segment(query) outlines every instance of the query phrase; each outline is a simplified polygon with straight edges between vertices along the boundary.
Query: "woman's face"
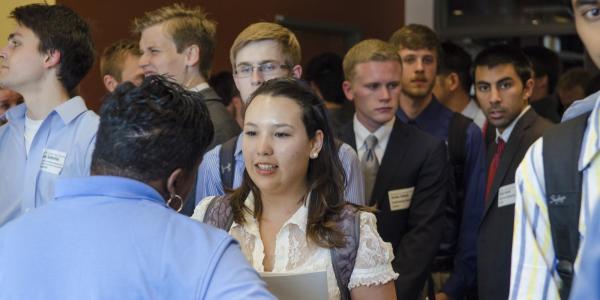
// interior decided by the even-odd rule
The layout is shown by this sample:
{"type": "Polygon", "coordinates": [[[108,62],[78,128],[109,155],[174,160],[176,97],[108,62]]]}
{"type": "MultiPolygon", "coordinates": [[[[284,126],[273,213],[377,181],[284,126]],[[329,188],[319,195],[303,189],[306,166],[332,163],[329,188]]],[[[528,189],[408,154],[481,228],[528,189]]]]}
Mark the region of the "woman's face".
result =
{"type": "Polygon", "coordinates": [[[291,99],[284,97],[275,97],[264,95],[259,95],[251,102],[246,111],[244,123],[243,152],[246,170],[253,181],[263,194],[278,194],[306,192],[306,177],[311,153],[316,153],[320,151],[323,139],[323,133],[319,129],[312,140],[308,138],[302,119],[302,111],[300,106],[291,99]]]}

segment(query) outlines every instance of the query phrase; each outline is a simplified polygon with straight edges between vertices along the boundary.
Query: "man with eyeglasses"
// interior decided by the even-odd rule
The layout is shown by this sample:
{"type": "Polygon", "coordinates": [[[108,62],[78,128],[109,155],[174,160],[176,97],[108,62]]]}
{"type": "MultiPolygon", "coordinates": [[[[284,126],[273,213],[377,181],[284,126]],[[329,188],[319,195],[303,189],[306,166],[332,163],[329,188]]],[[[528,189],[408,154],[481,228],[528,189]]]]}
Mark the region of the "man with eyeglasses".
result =
{"type": "MultiPolygon", "coordinates": [[[[234,75],[234,80],[243,101],[247,101],[252,93],[267,80],[284,77],[300,78],[302,71],[300,64],[301,56],[300,46],[296,37],[291,31],[281,25],[265,22],[259,22],[249,26],[238,35],[231,48],[230,55],[234,75]]],[[[240,185],[244,169],[244,164],[241,145],[242,134],[232,139],[206,153],[199,168],[196,195],[196,205],[206,196],[223,195],[226,189],[233,189],[240,185]]],[[[364,182],[356,152],[348,145],[340,142],[339,156],[344,168],[346,179],[345,197],[348,202],[358,204],[365,204],[364,197],[364,182]]]]}

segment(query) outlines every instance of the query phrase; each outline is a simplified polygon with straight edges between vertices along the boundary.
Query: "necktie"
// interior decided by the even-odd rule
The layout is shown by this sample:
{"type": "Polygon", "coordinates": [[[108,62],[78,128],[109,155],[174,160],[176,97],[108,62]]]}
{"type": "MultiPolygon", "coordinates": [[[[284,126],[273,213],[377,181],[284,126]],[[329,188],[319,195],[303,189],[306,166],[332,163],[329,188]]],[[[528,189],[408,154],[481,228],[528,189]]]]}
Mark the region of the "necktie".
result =
{"type": "Polygon", "coordinates": [[[489,167],[487,181],[485,199],[485,201],[487,201],[492,184],[493,183],[500,160],[500,159],[505,147],[505,142],[500,138],[498,138],[497,148],[489,167]]]}
{"type": "Polygon", "coordinates": [[[371,198],[372,192],[377,175],[379,164],[377,157],[376,157],[374,149],[378,142],[377,138],[373,135],[369,135],[365,141],[366,150],[362,157],[361,162],[361,168],[364,176],[365,182],[365,195],[366,203],[371,203],[371,198]]]}

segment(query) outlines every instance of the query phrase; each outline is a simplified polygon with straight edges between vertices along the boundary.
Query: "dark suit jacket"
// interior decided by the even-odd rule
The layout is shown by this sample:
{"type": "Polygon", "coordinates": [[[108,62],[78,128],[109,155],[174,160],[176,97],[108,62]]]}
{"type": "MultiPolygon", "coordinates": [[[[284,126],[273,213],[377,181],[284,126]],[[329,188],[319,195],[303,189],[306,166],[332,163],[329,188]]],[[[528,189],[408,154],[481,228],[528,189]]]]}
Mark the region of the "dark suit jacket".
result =
{"type": "MultiPolygon", "coordinates": [[[[498,192],[500,187],[514,183],[516,170],[530,146],[542,135],[545,129],[552,126],[551,122],[539,116],[533,109],[529,109],[516,124],[506,144],[499,163],[485,207],[478,238],[478,287],[480,299],[507,299],[509,295],[511,255],[514,215],[514,204],[498,207],[498,192]]],[[[487,163],[488,169],[497,147],[496,142],[492,141],[489,147],[487,155],[487,163]]]]}
{"type": "Polygon", "coordinates": [[[207,151],[218,145],[223,143],[233,137],[238,135],[241,131],[240,127],[229,112],[228,112],[221,99],[211,87],[198,92],[202,97],[206,104],[214,127],[214,136],[212,141],[206,150],[207,151]]]}
{"type": "MultiPolygon", "coordinates": [[[[445,145],[442,141],[396,119],[379,168],[370,203],[377,204],[378,231],[384,240],[392,244],[395,256],[393,263],[394,270],[400,274],[396,282],[397,299],[416,299],[420,296],[430,269],[431,263],[439,247],[444,221],[444,211],[447,189],[446,182],[447,178],[446,167],[447,162],[445,145]],[[411,187],[415,187],[410,205],[407,209],[392,211],[390,209],[388,192],[411,187]]],[[[341,139],[356,149],[356,141],[352,122],[341,130],[341,139]]]]}

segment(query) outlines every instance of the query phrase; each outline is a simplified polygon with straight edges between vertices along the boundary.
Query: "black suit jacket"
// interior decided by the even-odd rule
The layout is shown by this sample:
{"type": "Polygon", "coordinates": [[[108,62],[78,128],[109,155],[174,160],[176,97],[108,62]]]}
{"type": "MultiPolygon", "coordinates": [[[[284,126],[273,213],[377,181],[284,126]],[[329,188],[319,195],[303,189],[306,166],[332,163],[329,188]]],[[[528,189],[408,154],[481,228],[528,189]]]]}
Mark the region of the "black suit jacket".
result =
{"type": "MultiPolygon", "coordinates": [[[[521,162],[530,146],[542,135],[545,129],[552,126],[551,122],[539,116],[533,109],[529,109],[515,125],[503,152],[485,205],[483,217],[479,228],[478,247],[478,287],[480,299],[499,299],[506,300],[509,295],[511,255],[514,215],[514,204],[498,207],[498,192],[501,187],[514,183],[516,169],[521,162]]],[[[497,147],[496,142],[492,141],[488,149],[487,158],[488,169],[497,147]]]]}
{"type": "MultiPolygon", "coordinates": [[[[446,166],[447,162],[445,145],[442,141],[396,119],[379,168],[370,203],[377,204],[377,216],[378,230],[383,239],[392,244],[395,255],[393,263],[394,270],[400,274],[396,282],[397,299],[416,299],[420,296],[430,269],[431,263],[439,247],[444,221],[444,211],[446,196],[446,166]],[[392,211],[390,209],[388,192],[411,187],[415,187],[410,205],[407,209],[392,211]]],[[[352,122],[341,130],[341,139],[356,149],[356,141],[352,122]]]]}
{"type": "Polygon", "coordinates": [[[201,95],[207,106],[214,129],[214,136],[212,141],[206,150],[207,151],[218,145],[223,143],[235,136],[237,136],[242,130],[223,104],[222,100],[210,86],[209,88],[197,92],[201,95]]]}

